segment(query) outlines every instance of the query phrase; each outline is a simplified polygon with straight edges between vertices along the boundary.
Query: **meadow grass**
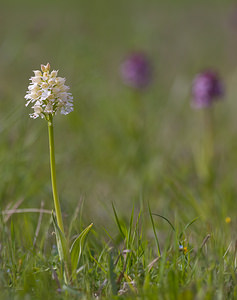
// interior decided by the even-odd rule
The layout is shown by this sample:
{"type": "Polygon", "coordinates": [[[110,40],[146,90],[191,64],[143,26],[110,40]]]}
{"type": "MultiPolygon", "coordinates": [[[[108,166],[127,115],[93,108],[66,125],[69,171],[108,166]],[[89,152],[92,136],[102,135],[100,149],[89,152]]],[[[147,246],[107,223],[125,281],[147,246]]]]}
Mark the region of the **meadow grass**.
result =
{"type": "Polygon", "coordinates": [[[237,161],[236,88],[236,52],[237,48],[236,29],[233,19],[235,9],[234,2],[208,1],[193,3],[186,1],[132,1],[96,2],[70,1],[66,2],[44,1],[36,7],[34,3],[27,1],[3,3],[0,14],[2,21],[0,55],[0,166],[1,170],[0,191],[1,198],[0,243],[0,299],[155,299],[236,299],[236,229],[237,190],[235,182],[237,161]],[[48,61],[66,77],[74,98],[74,112],[66,117],[55,116],[56,171],[66,235],[71,243],[80,232],[93,221],[93,227],[87,238],[73,284],[66,286],[62,274],[62,266],[59,259],[51,216],[53,207],[50,181],[47,124],[40,120],[30,121],[23,97],[32,71],[48,61]],[[199,179],[195,163],[195,154],[203,131],[202,112],[190,109],[190,92],[193,75],[209,66],[216,68],[226,83],[226,99],[214,106],[215,139],[215,155],[211,180],[206,182],[199,179]],[[146,51],[153,62],[154,73],[153,84],[139,96],[123,84],[119,76],[119,65],[129,51],[135,49],[146,51]],[[19,209],[41,210],[45,212],[23,212],[19,209]]]}

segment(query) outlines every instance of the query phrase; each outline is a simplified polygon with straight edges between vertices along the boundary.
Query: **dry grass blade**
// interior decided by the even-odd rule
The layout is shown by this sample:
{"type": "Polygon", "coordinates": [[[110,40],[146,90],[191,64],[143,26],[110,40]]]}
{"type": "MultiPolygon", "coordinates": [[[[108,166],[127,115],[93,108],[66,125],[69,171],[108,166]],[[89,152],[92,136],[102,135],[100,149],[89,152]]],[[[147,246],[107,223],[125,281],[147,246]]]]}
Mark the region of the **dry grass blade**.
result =
{"type": "Polygon", "coordinates": [[[237,240],[235,241],[234,254],[234,266],[236,270],[237,265],[236,261],[237,263],[236,255],[237,257],[237,240]]]}
{"type": "Polygon", "coordinates": [[[14,214],[17,209],[22,203],[24,200],[24,198],[20,198],[14,205],[12,209],[3,211],[2,214],[5,214],[7,215],[4,219],[4,223],[6,223],[10,218],[12,214],[14,214]],[[8,212],[7,214],[5,212],[7,211],[8,212]]]}
{"type": "Polygon", "coordinates": [[[100,286],[98,291],[93,295],[97,298],[99,298],[100,297],[103,289],[107,284],[108,283],[108,279],[105,279],[100,286]]]}
{"type": "Polygon", "coordinates": [[[42,221],[43,214],[42,210],[44,206],[44,201],[41,201],[41,206],[40,211],[41,209],[40,214],[38,220],[37,227],[35,233],[33,244],[33,248],[35,248],[36,242],[40,229],[40,228],[42,221]]]}
{"type": "Polygon", "coordinates": [[[204,239],[201,245],[200,249],[202,249],[205,245],[211,236],[209,233],[204,239]]]}
{"type": "Polygon", "coordinates": [[[2,211],[3,216],[4,215],[8,215],[6,216],[9,217],[6,221],[4,218],[4,222],[7,222],[9,218],[10,218],[12,214],[19,213],[40,213],[51,214],[52,212],[52,211],[44,209],[28,208],[24,209],[16,209],[6,210],[2,211]]]}
{"type": "Polygon", "coordinates": [[[56,283],[58,288],[57,291],[60,292],[61,292],[62,288],[61,290],[61,285],[57,274],[55,270],[55,269],[52,268],[52,275],[53,281],[54,279],[56,283]]]}
{"type": "Polygon", "coordinates": [[[223,256],[224,259],[226,255],[227,255],[231,248],[232,244],[232,242],[230,242],[229,246],[228,246],[226,251],[225,252],[223,256]]]}
{"type": "Polygon", "coordinates": [[[150,272],[150,271],[154,265],[161,257],[156,257],[148,266],[148,272],[150,272]]]}

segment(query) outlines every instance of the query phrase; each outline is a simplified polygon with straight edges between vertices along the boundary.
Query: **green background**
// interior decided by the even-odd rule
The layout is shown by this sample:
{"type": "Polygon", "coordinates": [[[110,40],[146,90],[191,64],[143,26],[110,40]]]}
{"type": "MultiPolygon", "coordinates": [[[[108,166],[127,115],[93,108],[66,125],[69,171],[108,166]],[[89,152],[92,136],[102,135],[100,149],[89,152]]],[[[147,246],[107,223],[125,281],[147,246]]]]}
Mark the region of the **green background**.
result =
{"type": "MultiPolygon", "coordinates": [[[[50,179],[47,128],[47,123],[42,119],[33,120],[29,118],[30,109],[25,107],[24,96],[33,70],[40,68],[40,64],[50,62],[53,69],[59,70],[59,75],[66,78],[74,98],[74,112],[66,116],[56,115],[55,120],[55,135],[57,174],[59,193],[66,224],[80,199],[84,199],[83,219],[88,225],[92,220],[97,228],[107,225],[114,227],[111,202],[114,202],[119,212],[125,219],[129,217],[133,206],[137,209],[150,200],[152,210],[174,220],[175,216],[184,223],[199,215],[205,220],[225,227],[225,216],[235,217],[237,191],[235,185],[236,181],[237,149],[236,137],[237,27],[237,6],[231,1],[132,1],[10,1],[1,4],[0,49],[0,162],[1,179],[0,184],[1,206],[2,210],[22,199],[21,207],[39,207],[42,199],[47,209],[53,209],[50,179]],[[205,129],[202,123],[202,112],[190,108],[192,80],[197,73],[206,68],[212,68],[218,71],[225,84],[225,99],[215,106],[216,157],[214,167],[215,178],[212,189],[207,193],[205,184],[198,178],[194,163],[194,152],[205,129]],[[119,72],[120,63],[131,51],[145,51],[152,62],[154,76],[151,86],[140,95],[123,85],[119,72]],[[138,137],[132,130],[142,119],[145,125],[138,137]]],[[[31,221],[35,223],[35,216],[28,215],[31,221]]],[[[18,220],[22,216],[13,216],[18,220]]]]}

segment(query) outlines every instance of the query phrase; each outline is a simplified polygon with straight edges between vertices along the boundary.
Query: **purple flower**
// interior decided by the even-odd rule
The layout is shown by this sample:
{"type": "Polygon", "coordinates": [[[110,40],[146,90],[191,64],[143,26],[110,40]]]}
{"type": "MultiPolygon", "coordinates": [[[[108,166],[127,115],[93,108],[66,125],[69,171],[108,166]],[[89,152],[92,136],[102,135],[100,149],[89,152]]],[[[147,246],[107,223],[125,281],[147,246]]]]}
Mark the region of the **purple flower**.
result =
{"type": "Polygon", "coordinates": [[[193,82],[192,89],[192,97],[193,95],[192,103],[193,107],[198,108],[208,107],[212,105],[213,102],[222,97],[224,93],[224,89],[223,84],[219,78],[218,74],[214,71],[210,70],[208,70],[201,73],[196,76],[193,82]]]}
{"type": "Polygon", "coordinates": [[[150,63],[147,57],[144,53],[138,53],[133,53],[127,57],[127,59],[122,63],[121,68],[121,75],[123,80],[125,84],[131,87],[138,89],[142,89],[146,87],[150,84],[152,77],[152,72],[150,63]]]}

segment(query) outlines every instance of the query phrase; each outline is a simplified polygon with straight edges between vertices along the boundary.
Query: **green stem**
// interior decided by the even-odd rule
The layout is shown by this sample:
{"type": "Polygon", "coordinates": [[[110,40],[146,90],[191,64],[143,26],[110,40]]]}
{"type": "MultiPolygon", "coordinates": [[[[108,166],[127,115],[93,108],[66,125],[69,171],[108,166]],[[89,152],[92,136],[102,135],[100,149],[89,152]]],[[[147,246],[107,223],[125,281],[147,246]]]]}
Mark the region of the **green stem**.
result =
{"type": "Polygon", "coordinates": [[[206,166],[206,171],[207,177],[206,175],[207,182],[211,183],[213,178],[213,169],[214,149],[214,137],[215,139],[214,132],[214,121],[213,117],[214,117],[213,113],[213,109],[211,106],[210,108],[206,108],[204,111],[204,127],[205,125],[204,132],[204,145],[203,143],[204,151],[204,162],[206,166]]]}
{"type": "Polygon", "coordinates": [[[58,196],[56,180],[55,161],[54,141],[53,121],[53,117],[51,115],[48,120],[49,143],[50,155],[51,178],[53,195],[57,221],[59,227],[62,232],[64,233],[64,228],[62,218],[61,210],[58,196]]]}
{"type": "Polygon", "coordinates": [[[206,108],[204,111],[204,121],[205,129],[204,127],[205,133],[205,146],[209,162],[209,164],[211,164],[214,154],[214,122],[213,117],[214,119],[213,113],[213,109],[212,107],[210,108],[206,108]]]}

